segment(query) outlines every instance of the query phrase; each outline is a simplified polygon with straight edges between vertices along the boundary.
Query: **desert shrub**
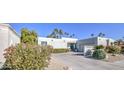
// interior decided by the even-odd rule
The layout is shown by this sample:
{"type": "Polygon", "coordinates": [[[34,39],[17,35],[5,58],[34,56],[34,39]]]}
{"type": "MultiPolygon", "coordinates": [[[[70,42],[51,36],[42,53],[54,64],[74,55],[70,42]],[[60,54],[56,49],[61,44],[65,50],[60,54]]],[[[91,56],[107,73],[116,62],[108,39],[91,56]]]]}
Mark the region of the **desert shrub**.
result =
{"type": "Polygon", "coordinates": [[[52,51],[52,48],[49,46],[42,46],[34,45],[36,46],[21,44],[18,45],[14,47],[15,46],[12,46],[10,47],[5,50],[5,55],[4,53],[6,60],[6,61],[3,67],[3,69],[21,70],[38,70],[43,69],[48,66],[50,58],[50,55],[52,51]]]}
{"type": "Polygon", "coordinates": [[[124,54],[124,47],[121,47],[121,53],[124,54]]]}
{"type": "Polygon", "coordinates": [[[104,46],[102,45],[98,45],[100,46],[95,46],[95,49],[104,49],[104,46]]]}
{"type": "Polygon", "coordinates": [[[106,52],[104,50],[100,49],[96,49],[93,53],[93,58],[98,59],[105,59],[106,57],[106,52]]]}
{"type": "Polygon", "coordinates": [[[86,57],[91,57],[93,53],[93,51],[91,50],[87,50],[85,54],[86,57]]]}
{"type": "Polygon", "coordinates": [[[113,55],[118,54],[121,52],[121,48],[118,46],[108,46],[110,47],[106,47],[106,51],[109,53],[112,53],[113,55]]]}
{"type": "Polygon", "coordinates": [[[53,49],[53,53],[64,53],[69,52],[69,49],[61,48],[57,49],[53,49]]]}
{"type": "Polygon", "coordinates": [[[110,46],[106,46],[105,51],[108,53],[110,53],[110,46]]]}

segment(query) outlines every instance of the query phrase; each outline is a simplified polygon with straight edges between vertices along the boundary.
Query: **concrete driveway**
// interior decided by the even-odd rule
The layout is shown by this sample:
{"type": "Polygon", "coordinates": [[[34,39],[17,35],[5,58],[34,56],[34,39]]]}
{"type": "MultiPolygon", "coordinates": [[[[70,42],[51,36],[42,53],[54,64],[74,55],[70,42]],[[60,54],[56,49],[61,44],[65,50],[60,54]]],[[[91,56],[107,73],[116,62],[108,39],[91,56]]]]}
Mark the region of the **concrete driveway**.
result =
{"type": "Polygon", "coordinates": [[[54,61],[61,63],[66,65],[73,70],[120,70],[124,69],[124,61],[114,62],[112,63],[98,60],[90,59],[91,58],[86,58],[82,55],[78,53],[71,52],[69,53],[64,53],[56,54],[52,54],[52,59],[54,59],[54,61]]]}

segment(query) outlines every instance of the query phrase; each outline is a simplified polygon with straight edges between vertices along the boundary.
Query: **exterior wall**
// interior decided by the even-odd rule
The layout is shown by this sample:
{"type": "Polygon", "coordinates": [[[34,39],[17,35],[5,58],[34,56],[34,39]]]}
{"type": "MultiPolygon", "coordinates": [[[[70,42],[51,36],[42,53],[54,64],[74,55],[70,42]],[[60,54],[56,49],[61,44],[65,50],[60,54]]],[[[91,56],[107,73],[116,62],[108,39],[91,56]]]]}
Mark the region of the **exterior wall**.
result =
{"type": "Polygon", "coordinates": [[[74,38],[62,38],[62,40],[64,40],[68,43],[75,43],[79,40],[78,39],[74,38]]]}
{"type": "Polygon", "coordinates": [[[87,39],[79,40],[78,40],[76,45],[78,50],[78,51],[83,52],[84,52],[85,49],[83,48],[86,46],[90,46],[94,47],[94,46],[98,45],[98,42],[96,37],[87,39]]]}
{"type": "Polygon", "coordinates": [[[5,60],[3,56],[4,50],[5,49],[8,47],[8,29],[7,31],[8,28],[1,25],[0,26],[0,62],[6,61],[5,60]]]}
{"type": "Polygon", "coordinates": [[[79,44],[86,45],[97,45],[97,38],[95,37],[93,38],[86,39],[80,40],[78,42],[79,44]]]}
{"type": "Polygon", "coordinates": [[[8,38],[9,42],[8,40],[9,44],[8,42],[9,46],[18,44],[19,42],[20,44],[20,37],[19,36],[14,33],[16,32],[11,31],[10,27],[8,31],[9,35],[8,38]]]}
{"type": "Polygon", "coordinates": [[[114,40],[113,39],[107,38],[98,37],[97,40],[98,38],[97,42],[98,40],[98,45],[109,46],[111,45],[112,42],[113,44],[114,40]]]}
{"type": "Polygon", "coordinates": [[[93,37],[95,38],[91,38],[77,41],[77,47],[78,51],[83,52],[84,52],[85,48],[84,50],[84,46],[92,46],[93,47],[99,45],[107,46],[112,45],[110,44],[114,42],[114,40],[110,38],[97,37],[93,37]]]}
{"type": "Polygon", "coordinates": [[[65,40],[57,39],[51,38],[47,38],[39,37],[38,40],[38,44],[41,45],[41,42],[47,42],[47,45],[49,45],[53,47],[54,48],[67,48],[67,42],[66,44],[65,40]]]}
{"type": "Polygon", "coordinates": [[[68,48],[68,43],[76,43],[77,39],[66,38],[58,39],[52,38],[38,37],[38,44],[41,45],[41,42],[47,42],[47,45],[49,45],[53,47],[54,48],[68,48]]]}
{"type": "Polygon", "coordinates": [[[20,38],[16,33],[11,27],[10,25],[6,24],[0,24],[0,62],[2,62],[2,64],[5,60],[3,54],[5,49],[12,45],[14,45],[18,43],[20,43],[20,38]]]}

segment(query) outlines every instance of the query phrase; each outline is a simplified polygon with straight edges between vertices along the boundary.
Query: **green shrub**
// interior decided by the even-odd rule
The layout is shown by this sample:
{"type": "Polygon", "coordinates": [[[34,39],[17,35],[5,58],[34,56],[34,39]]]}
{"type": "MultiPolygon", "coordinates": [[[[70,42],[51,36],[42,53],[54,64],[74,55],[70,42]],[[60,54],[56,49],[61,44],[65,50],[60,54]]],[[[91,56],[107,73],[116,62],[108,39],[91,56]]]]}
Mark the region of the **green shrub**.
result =
{"type": "Polygon", "coordinates": [[[91,50],[87,50],[85,54],[86,57],[91,57],[93,53],[93,51],[91,50]]]}
{"type": "Polygon", "coordinates": [[[98,45],[100,46],[95,46],[95,49],[104,49],[104,46],[102,45],[98,45]]]}
{"type": "Polygon", "coordinates": [[[121,48],[118,46],[108,46],[110,47],[106,47],[106,51],[109,53],[112,53],[113,55],[118,54],[121,52],[121,48]]]}
{"type": "Polygon", "coordinates": [[[6,61],[3,67],[3,69],[21,70],[38,70],[43,69],[48,66],[50,58],[50,55],[52,51],[52,48],[48,46],[44,46],[46,47],[35,45],[36,46],[21,44],[18,45],[14,47],[12,46],[5,50],[5,55],[4,53],[6,60],[6,61]]]}
{"type": "Polygon", "coordinates": [[[59,48],[61,49],[53,49],[53,53],[64,53],[69,52],[69,49],[59,48]]]}
{"type": "Polygon", "coordinates": [[[100,49],[96,49],[93,53],[93,58],[98,59],[105,59],[106,57],[106,52],[104,50],[100,49]]]}

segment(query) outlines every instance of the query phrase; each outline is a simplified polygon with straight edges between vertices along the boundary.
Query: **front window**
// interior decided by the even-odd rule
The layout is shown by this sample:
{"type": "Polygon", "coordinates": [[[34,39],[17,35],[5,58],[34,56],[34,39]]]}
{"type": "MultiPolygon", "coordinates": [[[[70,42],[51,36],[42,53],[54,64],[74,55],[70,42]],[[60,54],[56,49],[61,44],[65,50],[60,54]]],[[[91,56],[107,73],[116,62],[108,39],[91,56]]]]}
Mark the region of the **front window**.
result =
{"type": "Polygon", "coordinates": [[[41,45],[46,46],[47,46],[47,42],[43,41],[42,40],[41,45]]]}

